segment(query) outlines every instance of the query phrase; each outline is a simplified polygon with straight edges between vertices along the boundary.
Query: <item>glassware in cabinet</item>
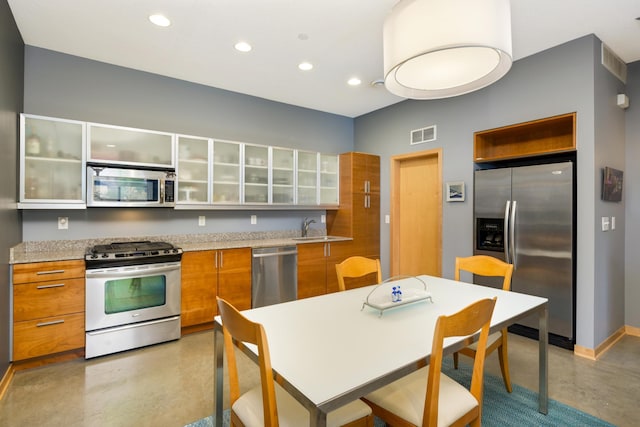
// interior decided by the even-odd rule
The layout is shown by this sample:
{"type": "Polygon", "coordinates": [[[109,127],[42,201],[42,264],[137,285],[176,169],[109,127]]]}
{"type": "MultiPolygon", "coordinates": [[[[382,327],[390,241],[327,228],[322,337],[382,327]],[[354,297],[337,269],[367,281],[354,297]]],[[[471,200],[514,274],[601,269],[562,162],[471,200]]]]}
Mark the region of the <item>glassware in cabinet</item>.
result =
{"type": "Polygon", "coordinates": [[[83,122],[39,116],[20,114],[21,139],[20,150],[21,167],[19,208],[37,208],[46,203],[48,208],[56,204],[66,205],[76,204],[80,207],[84,207],[85,197],[85,173],[84,168],[85,126],[83,122]]]}
{"type": "Polygon", "coordinates": [[[240,152],[241,143],[213,140],[213,172],[212,199],[213,203],[232,204],[240,204],[240,165],[240,152]]]}
{"type": "Polygon", "coordinates": [[[244,203],[269,203],[269,186],[269,150],[268,146],[264,146],[245,144],[244,147],[244,203]]]}
{"type": "Polygon", "coordinates": [[[148,130],[90,123],[88,128],[89,148],[88,162],[128,165],[170,168],[175,168],[173,152],[174,142],[174,134],[148,130]]]}
{"type": "Polygon", "coordinates": [[[339,159],[338,155],[328,154],[320,154],[320,204],[327,205],[338,205],[339,201],[339,159]]]}
{"type": "Polygon", "coordinates": [[[178,155],[177,174],[177,186],[178,194],[177,203],[182,204],[205,204],[209,203],[209,176],[210,140],[206,138],[184,136],[179,134],[177,137],[178,155]]]}

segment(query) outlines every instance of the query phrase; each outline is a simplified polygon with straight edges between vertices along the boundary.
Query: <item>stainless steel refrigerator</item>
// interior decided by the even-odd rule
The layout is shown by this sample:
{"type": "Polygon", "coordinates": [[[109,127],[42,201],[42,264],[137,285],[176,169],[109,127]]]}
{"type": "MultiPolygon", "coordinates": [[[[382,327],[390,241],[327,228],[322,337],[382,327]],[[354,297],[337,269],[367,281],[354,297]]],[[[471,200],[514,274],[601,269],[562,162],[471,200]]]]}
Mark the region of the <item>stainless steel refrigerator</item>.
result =
{"type": "MultiPolygon", "coordinates": [[[[551,343],[573,350],[574,341],[575,305],[574,181],[573,162],[566,162],[480,170],[475,171],[474,190],[474,253],[497,257],[513,264],[512,291],[545,297],[549,299],[549,338],[551,343]]],[[[510,330],[514,332],[537,337],[537,319],[527,318],[510,330]]],[[[474,282],[499,287],[502,281],[492,280],[484,281],[479,277],[474,277],[474,282]]]]}

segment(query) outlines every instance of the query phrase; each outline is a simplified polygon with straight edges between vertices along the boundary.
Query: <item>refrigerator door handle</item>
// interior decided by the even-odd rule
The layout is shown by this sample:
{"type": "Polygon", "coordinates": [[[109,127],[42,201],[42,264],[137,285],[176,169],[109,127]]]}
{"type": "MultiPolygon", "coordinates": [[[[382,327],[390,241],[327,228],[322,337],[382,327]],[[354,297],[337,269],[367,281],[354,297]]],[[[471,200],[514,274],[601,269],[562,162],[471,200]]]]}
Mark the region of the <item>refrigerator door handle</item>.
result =
{"type": "Polygon", "coordinates": [[[517,212],[517,202],[514,200],[512,204],[511,214],[509,228],[509,236],[511,255],[511,262],[514,266],[515,271],[517,263],[516,250],[515,231],[515,227],[517,212]]]}
{"type": "Polygon", "coordinates": [[[509,232],[508,234],[510,219],[509,221],[510,215],[510,209],[511,201],[507,199],[505,207],[503,233],[503,238],[504,250],[505,262],[510,263],[510,245],[509,232]]]}

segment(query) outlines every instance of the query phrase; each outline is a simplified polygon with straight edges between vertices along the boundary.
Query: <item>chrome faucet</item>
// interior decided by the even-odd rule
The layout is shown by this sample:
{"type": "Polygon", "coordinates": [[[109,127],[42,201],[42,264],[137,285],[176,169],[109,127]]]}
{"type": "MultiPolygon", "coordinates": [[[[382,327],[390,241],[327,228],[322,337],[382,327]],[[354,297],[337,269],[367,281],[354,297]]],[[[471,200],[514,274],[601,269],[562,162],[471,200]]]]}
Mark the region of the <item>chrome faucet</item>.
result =
{"type": "Polygon", "coordinates": [[[311,223],[315,223],[316,221],[313,219],[311,219],[305,218],[302,225],[302,237],[307,237],[309,226],[311,223]]]}

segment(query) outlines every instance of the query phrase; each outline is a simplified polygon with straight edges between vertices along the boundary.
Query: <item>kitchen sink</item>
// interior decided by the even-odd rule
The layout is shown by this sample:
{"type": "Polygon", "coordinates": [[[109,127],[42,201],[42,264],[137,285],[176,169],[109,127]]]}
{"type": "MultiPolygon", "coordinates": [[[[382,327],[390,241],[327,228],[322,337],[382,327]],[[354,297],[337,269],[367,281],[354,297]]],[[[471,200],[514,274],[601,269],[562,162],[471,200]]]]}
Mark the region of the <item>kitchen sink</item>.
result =
{"type": "Polygon", "coordinates": [[[296,237],[292,238],[292,240],[299,241],[328,241],[344,239],[342,237],[332,236],[307,236],[305,237],[296,237]]]}

